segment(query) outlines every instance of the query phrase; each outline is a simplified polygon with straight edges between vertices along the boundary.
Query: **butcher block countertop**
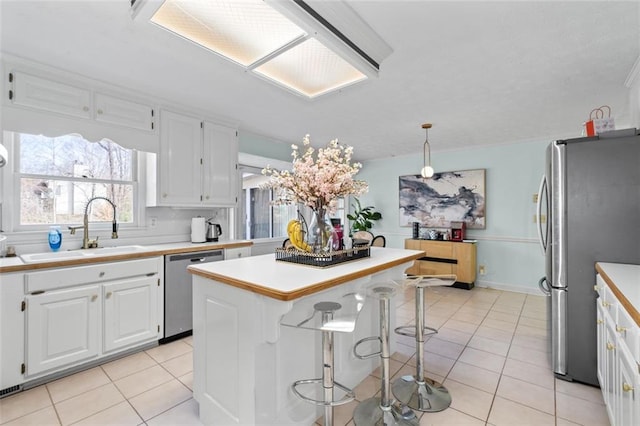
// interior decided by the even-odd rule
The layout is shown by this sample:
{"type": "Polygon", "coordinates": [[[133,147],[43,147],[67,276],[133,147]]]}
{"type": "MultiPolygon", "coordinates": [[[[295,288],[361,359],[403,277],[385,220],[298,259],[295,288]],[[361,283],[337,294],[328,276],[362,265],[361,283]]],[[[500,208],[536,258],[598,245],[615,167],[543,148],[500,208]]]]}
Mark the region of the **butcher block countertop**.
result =
{"type": "Polygon", "coordinates": [[[640,328],[640,265],[624,264],[609,263],[597,262],[595,268],[631,317],[640,328]]]}
{"type": "Polygon", "coordinates": [[[218,249],[228,249],[246,247],[253,245],[252,241],[244,240],[228,240],[228,241],[197,243],[185,242],[142,245],[142,248],[133,252],[115,254],[103,253],[98,249],[89,249],[85,250],[88,254],[93,250],[99,255],[82,258],[51,260],[33,263],[26,263],[18,256],[14,257],[0,258],[0,273],[16,272],[61,267],[92,264],[94,263],[126,260],[165,255],[213,250],[218,249]]]}

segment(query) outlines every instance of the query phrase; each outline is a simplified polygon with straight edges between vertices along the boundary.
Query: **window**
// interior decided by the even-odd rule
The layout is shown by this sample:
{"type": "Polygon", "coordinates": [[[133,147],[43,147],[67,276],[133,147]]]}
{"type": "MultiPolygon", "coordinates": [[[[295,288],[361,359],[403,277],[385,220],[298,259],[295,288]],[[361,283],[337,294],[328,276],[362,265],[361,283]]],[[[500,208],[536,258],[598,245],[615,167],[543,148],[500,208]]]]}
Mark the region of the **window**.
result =
{"type": "MultiPolygon", "coordinates": [[[[106,197],[116,205],[117,221],[122,224],[133,224],[135,215],[136,186],[134,165],[136,157],[134,151],[122,147],[110,140],[104,139],[97,142],[90,142],[77,135],[67,135],[56,137],[25,134],[14,134],[14,145],[18,151],[17,178],[20,197],[19,216],[19,226],[25,228],[39,225],[62,224],[78,224],[83,222],[84,211],[88,201],[94,197],[106,197]]],[[[108,202],[92,202],[88,218],[92,222],[112,222],[114,213],[108,202]]]]}
{"type": "MultiPolygon", "coordinates": [[[[269,178],[262,175],[260,168],[245,166],[239,166],[242,177],[242,190],[238,210],[239,225],[238,232],[238,238],[245,239],[274,238],[287,238],[287,224],[292,219],[298,218],[298,209],[306,220],[310,220],[311,212],[308,207],[301,205],[271,205],[274,196],[272,189],[263,189],[259,186],[269,178]]],[[[339,200],[339,208],[331,217],[337,219],[339,224],[344,224],[344,200],[339,200]]]]}

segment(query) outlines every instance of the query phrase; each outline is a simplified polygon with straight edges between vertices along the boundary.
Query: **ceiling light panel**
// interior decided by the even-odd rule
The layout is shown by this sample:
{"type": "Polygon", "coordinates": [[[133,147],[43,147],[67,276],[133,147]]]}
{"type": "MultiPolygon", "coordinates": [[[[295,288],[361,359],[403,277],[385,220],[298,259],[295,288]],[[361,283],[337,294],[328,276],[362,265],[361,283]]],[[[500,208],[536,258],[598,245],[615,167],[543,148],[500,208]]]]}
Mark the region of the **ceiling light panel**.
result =
{"type": "Polygon", "coordinates": [[[245,66],[248,66],[286,45],[306,35],[303,30],[261,0],[166,0],[151,18],[152,22],[245,66]]]}
{"type": "Polygon", "coordinates": [[[359,71],[345,60],[315,39],[308,39],[256,68],[255,72],[276,82],[290,88],[299,93],[312,98],[354,83],[366,79],[366,75],[359,71]]]}

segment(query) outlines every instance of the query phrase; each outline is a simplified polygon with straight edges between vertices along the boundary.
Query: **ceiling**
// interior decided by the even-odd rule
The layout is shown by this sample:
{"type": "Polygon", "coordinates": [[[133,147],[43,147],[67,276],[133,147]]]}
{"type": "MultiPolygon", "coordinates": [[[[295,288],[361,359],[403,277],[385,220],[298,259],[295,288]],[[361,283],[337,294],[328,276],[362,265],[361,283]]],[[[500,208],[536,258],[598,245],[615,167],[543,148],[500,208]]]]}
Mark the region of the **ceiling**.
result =
{"type": "Polygon", "coordinates": [[[240,128],[288,143],[299,143],[307,132],[318,147],[335,138],[355,148],[355,157],[361,161],[421,153],[425,135],[421,123],[434,123],[429,135],[433,151],[456,150],[470,147],[578,136],[591,109],[605,104],[610,105],[619,128],[629,124],[628,88],[624,84],[640,54],[640,1],[566,2],[457,2],[356,0],[348,3],[394,50],[382,64],[379,77],[311,101],[291,94],[248,73],[235,65],[146,22],[131,19],[128,0],[39,1],[29,0],[0,0],[1,35],[0,47],[2,51],[206,111],[213,116],[237,122],[240,128]]]}

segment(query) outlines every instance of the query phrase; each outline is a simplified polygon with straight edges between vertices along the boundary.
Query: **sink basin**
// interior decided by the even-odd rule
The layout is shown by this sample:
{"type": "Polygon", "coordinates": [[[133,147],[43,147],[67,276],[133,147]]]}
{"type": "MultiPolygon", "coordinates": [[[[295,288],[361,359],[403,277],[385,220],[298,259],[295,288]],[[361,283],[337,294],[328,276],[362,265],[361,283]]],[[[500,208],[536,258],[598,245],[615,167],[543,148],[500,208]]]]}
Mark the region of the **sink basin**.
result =
{"type": "Polygon", "coordinates": [[[94,249],[89,249],[87,253],[103,256],[131,253],[143,251],[147,249],[143,246],[137,245],[130,245],[126,246],[122,246],[106,247],[94,249]]]}
{"type": "Polygon", "coordinates": [[[20,255],[20,258],[26,263],[31,263],[80,259],[89,257],[102,256],[112,256],[122,254],[138,252],[146,250],[145,246],[135,245],[129,245],[127,246],[121,246],[98,248],[94,249],[53,252],[26,254],[20,255]]]}
{"type": "Polygon", "coordinates": [[[20,255],[20,258],[26,263],[44,262],[51,261],[69,260],[74,259],[79,259],[89,257],[94,255],[88,252],[78,251],[60,251],[62,252],[38,253],[30,254],[26,254],[20,255]]]}

